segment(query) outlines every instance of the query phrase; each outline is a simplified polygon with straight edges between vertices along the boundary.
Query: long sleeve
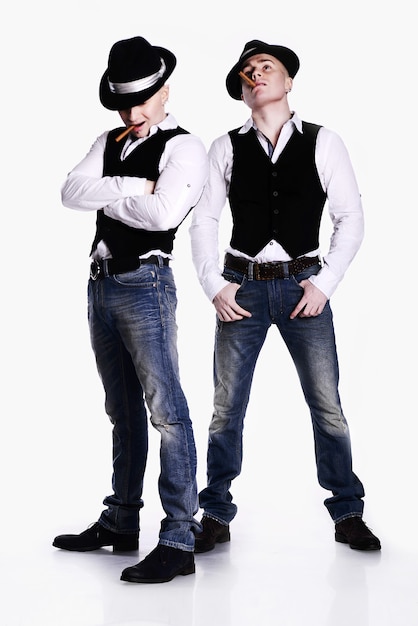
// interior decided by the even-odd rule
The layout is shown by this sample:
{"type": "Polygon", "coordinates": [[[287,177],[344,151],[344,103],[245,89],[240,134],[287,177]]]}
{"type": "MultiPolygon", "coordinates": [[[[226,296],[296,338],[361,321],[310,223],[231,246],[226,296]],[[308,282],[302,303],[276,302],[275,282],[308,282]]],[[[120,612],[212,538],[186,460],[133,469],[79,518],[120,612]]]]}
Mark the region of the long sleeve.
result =
{"type": "Polygon", "coordinates": [[[319,131],[316,155],[318,171],[327,196],[329,214],[332,220],[333,228],[328,253],[323,257],[324,265],[319,274],[310,279],[327,297],[331,297],[360,247],[364,236],[364,217],[360,193],[348,152],[341,138],[336,133],[323,128],[319,131]]]}
{"type": "MultiPolygon", "coordinates": [[[[208,172],[207,154],[204,146],[200,139],[190,134],[178,135],[167,142],[159,164],[160,174],[152,194],[145,194],[146,179],[128,176],[103,176],[103,160],[108,132],[105,132],[95,141],[87,155],[68,175],[61,189],[62,203],[68,208],[84,211],[96,211],[102,209],[106,215],[135,228],[156,231],[164,231],[178,226],[200,197],[208,172]]],[[[159,127],[164,128],[175,128],[178,124],[170,114],[159,127]]]]}
{"type": "Polygon", "coordinates": [[[68,208],[83,211],[96,211],[122,198],[128,198],[132,196],[144,194],[146,179],[131,177],[111,176],[103,177],[103,159],[107,136],[106,131],[94,142],[86,156],[73,169],[68,175],[61,189],[61,197],[63,205],[68,208]]]}
{"type": "Polygon", "coordinates": [[[203,143],[195,136],[188,134],[176,136],[168,141],[159,165],[160,174],[155,187],[153,194],[143,195],[133,195],[127,198],[124,197],[108,204],[104,209],[104,213],[108,216],[123,222],[131,227],[154,231],[171,229],[178,226],[198,200],[200,196],[208,174],[207,154],[203,143]]]}
{"type": "Polygon", "coordinates": [[[192,257],[200,284],[211,302],[214,297],[227,283],[223,278],[219,262],[219,239],[218,234],[221,215],[226,202],[228,187],[229,172],[232,165],[232,148],[229,137],[227,134],[214,141],[209,149],[209,177],[201,198],[193,212],[192,224],[189,230],[192,249],[192,257]]]}

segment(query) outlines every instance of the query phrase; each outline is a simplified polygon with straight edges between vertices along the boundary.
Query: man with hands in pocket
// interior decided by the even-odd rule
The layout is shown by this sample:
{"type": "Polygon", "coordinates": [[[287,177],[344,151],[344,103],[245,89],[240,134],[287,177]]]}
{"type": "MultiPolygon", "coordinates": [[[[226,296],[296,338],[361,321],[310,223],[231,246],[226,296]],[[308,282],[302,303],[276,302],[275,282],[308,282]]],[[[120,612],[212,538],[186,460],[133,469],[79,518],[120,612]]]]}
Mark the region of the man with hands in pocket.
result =
{"type": "MultiPolygon", "coordinates": [[[[200,283],[216,310],[217,322],[214,352],[214,408],[209,430],[207,458],[207,486],[199,493],[203,531],[196,536],[195,552],[205,552],[230,539],[230,524],[238,511],[230,491],[232,480],[241,473],[243,426],[256,362],[271,324],[278,328],[296,368],[312,420],[319,485],[331,493],[324,503],[335,525],[335,540],[359,550],[380,550],[380,541],[363,522],[364,486],[353,471],[349,430],[341,405],[338,388],[339,372],[330,299],[358,250],[363,239],[363,209],[355,175],[344,143],[336,133],[321,126],[303,121],[290,108],[287,99],[300,64],[297,55],[287,47],[254,40],[247,43],[239,59],[226,78],[227,91],[234,100],[242,100],[251,109],[251,116],[244,125],[216,139],[209,150],[209,180],[194,213],[190,230],[193,258],[200,283]],[[218,245],[219,220],[227,199],[232,213],[232,233],[222,270],[219,266],[218,245]],[[321,260],[319,245],[320,222],[326,201],[333,226],[330,249],[321,260]]],[[[271,411],[281,411],[272,398],[271,411]]]]}

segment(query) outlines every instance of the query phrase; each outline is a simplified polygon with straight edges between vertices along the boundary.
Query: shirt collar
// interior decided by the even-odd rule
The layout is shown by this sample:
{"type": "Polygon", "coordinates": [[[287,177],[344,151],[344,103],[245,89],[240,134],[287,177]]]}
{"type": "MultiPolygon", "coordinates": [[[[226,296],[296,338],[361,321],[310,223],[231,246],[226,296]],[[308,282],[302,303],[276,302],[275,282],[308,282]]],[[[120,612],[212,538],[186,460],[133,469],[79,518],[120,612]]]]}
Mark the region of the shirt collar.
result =
{"type": "MultiPolygon", "coordinates": [[[[302,122],[297,113],[293,111],[292,116],[285,124],[285,125],[289,124],[294,126],[302,134],[302,122]]],[[[257,131],[257,127],[252,117],[250,117],[241,128],[239,131],[239,134],[244,134],[248,132],[252,128],[257,131]]]]}
{"type": "Polygon", "coordinates": [[[151,127],[150,129],[150,133],[149,134],[151,135],[156,133],[158,129],[165,130],[176,128],[177,128],[178,125],[176,120],[172,114],[168,113],[164,119],[158,124],[151,127]]]}
{"type": "Polygon", "coordinates": [[[134,146],[136,147],[143,143],[148,138],[155,134],[159,129],[163,130],[167,130],[177,128],[178,124],[174,116],[169,113],[159,124],[151,126],[149,134],[145,137],[135,138],[131,138],[131,141],[126,143],[122,151],[122,159],[126,157],[132,150],[134,146]]]}

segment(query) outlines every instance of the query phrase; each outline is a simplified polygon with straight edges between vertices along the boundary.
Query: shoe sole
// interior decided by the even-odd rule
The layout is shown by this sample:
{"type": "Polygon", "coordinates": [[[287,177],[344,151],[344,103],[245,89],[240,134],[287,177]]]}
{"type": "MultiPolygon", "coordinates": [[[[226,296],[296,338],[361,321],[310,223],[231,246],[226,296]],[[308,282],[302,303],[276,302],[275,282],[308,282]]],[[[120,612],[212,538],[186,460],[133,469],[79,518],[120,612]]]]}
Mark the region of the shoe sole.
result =
{"type": "Polygon", "coordinates": [[[112,547],[114,552],[125,552],[138,551],[139,543],[127,545],[119,544],[106,544],[99,546],[87,546],[76,548],[78,547],[69,547],[53,542],[52,546],[67,551],[82,552],[86,552],[98,550],[104,547],[112,547]]]}

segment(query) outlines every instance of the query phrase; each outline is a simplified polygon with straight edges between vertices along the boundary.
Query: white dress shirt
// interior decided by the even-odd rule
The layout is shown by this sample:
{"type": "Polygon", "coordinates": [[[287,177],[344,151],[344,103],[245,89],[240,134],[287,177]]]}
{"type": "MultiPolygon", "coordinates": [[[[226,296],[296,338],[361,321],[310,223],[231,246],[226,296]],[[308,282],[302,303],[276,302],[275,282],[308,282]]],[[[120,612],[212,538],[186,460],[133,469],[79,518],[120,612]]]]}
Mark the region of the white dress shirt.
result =
{"type": "MultiPolygon", "coordinates": [[[[152,231],[165,231],[178,226],[199,199],[208,174],[207,154],[203,142],[196,136],[189,134],[178,135],[168,140],[161,157],[159,165],[159,175],[153,194],[144,194],[146,179],[128,176],[103,176],[103,162],[108,130],[96,139],[87,155],[69,174],[61,189],[62,204],[69,208],[84,211],[96,211],[103,208],[105,214],[132,227],[152,231]]],[[[164,130],[176,128],[178,125],[173,115],[169,114],[162,122],[152,127],[147,137],[136,139],[126,138],[121,156],[122,159],[150,136],[157,132],[158,128],[164,130]]],[[[101,240],[93,256],[107,259],[111,256],[106,244],[101,240]]],[[[154,254],[164,254],[159,250],[153,250],[142,256],[154,254]]]]}
{"type": "MultiPolygon", "coordinates": [[[[364,222],[361,198],[355,176],[347,150],[342,140],[335,132],[323,127],[318,132],[315,155],[315,162],[322,186],[327,195],[328,210],[333,224],[333,230],[328,253],[322,258],[323,266],[318,274],[309,279],[316,286],[330,299],[359,248],[364,234],[364,222]]],[[[218,231],[220,218],[228,196],[233,163],[233,151],[230,136],[226,134],[214,140],[209,151],[209,178],[202,196],[194,210],[190,232],[192,243],[192,253],[199,280],[210,302],[227,283],[222,276],[223,268],[220,264],[218,244],[218,231]]],[[[254,257],[249,257],[239,251],[227,247],[227,252],[258,262],[289,261],[291,258],[277,241],[272,240],[254,257]]],[[[289,140],[293,132],[302,132],[302,122],[294,112],[292,118],[284,124],[271,158],[274,164],[289,140]]],[[[268,142],[250,117],[239,133],[246,133],[251,127],[255,128],[259,140],[268,155],[268,142]]],[[[313,256],[321,253],[319,249],[310,252],[305,256],[313,256]]]]}

